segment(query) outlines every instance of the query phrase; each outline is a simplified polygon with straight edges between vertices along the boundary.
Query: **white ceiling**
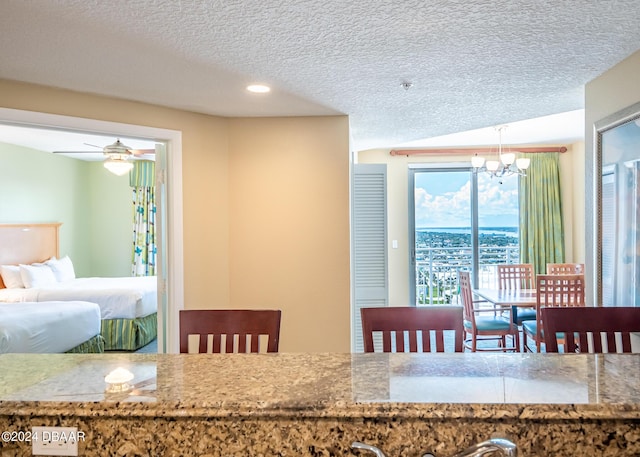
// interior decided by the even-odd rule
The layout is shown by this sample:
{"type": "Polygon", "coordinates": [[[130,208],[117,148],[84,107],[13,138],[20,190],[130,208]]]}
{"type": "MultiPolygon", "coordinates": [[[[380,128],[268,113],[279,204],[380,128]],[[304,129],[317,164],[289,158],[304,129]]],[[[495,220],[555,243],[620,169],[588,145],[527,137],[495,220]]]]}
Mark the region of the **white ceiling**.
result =
{"type": "MultiPolygon", "coordinates": [[[[4,0],[0,1],[0,78],[30,82],[225,116],[252,116],[349,115],[354,149],[431,145],[436,137],[508,123],[510,138],[518,121],[584,109],[584,85],[640,48],[640,2],[636,0],[538,0],[534,1],[500,0],[453,1],[449,0],[323,0],[204,0],[60,0],[56,1],[4,0]],[[270,94],[255,95],[245,92],[245,85],[259,81],[274,88],[270,94]],[[403,82],[413,83],[407,91],[402,86],[403,82]]],[[[563,117],[551,119],[558,130],[552,135],[544,127],[522,141],[526,143],[570,141],[583,136],[582,116],[570,113],[567,119],[579,118],[577,127],[563,117]]],[[[478,140],[447,138],[451,146],[462,140],[480,144],[478,140]]],[[[113,138],[96,144],[111,144],[113,138]]]]}

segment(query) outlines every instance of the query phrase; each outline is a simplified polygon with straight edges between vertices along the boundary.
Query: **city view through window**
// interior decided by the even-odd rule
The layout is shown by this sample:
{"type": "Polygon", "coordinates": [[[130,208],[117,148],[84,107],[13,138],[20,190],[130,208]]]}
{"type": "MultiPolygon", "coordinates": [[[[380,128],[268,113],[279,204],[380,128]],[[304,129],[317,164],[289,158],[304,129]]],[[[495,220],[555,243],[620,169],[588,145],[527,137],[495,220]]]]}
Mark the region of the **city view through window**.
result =
{"type": "Polygon", "coordinates": [[[496,264],[501,263],[519,263],[518,230],[518,175],[496,179],[485,173],[477,174],[477,189],[474,189],[473,174],[468,171],[421,171],[414,174],[415,284],[416,305],[458,303],[458,287],[457,274],[460,269],[470,270],[477,276],[478,286],[496,285],[496,264]],[[475,250],[472,246],[472,228],[473,224],[478,226],[478,244],[475,250]],[[472,204],[473,194],[477,195],[477,212],[472,204]],[[472,270],[477,261],[477,271],[472,270]],[[478,223],[471,224],[474,218],[478,223]]]}

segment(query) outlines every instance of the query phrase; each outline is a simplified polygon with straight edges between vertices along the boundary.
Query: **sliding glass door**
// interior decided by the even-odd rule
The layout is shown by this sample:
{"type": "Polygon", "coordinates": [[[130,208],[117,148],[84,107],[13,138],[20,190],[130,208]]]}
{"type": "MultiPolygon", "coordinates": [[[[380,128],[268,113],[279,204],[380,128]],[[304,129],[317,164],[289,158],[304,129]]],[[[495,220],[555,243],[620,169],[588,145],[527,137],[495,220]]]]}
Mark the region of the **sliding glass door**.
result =
{"type": "Polygon", "coordinates": [[[496,265],[502,263],[514,264],[520,262],[519,247],[519,218],[518,175],[505,176],[499,179],[493,178],[487,173],[477,173],[477,188],[478,202],[477,206],[478,244],[476,278],[478,287],[490,287],[497,286],[497,270],[496,265]]]}
{"type": "Polygon", "coordinates": [[[442,168],[414,168],[410,170],[410,235],[411,240],[410,267],[411,302],[418,306],[458,303],[458,288],[457,274],[460,269],[471,270],[474,284],[487,286],[495,284],[497,263],[519,263],[518,240],[518,175],[496,179],[485,173],[476,174],[469,168],[442,168]]]}

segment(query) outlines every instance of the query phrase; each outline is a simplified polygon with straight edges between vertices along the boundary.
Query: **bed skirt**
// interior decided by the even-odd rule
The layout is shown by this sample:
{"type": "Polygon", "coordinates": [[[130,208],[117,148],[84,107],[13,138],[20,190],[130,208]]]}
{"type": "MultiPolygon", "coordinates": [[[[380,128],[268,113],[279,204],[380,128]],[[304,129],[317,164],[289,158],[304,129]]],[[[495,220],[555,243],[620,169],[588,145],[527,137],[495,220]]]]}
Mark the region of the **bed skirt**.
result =
{"type": "Polygon", "coordinates": [[[68,350],[66,353],[103,353],[105,348],[104,339],[101,335],[96,335],[90,339],[68,350]]]}
{"type": "Polygon", "coordinates": [[[141,318],[131,319],[108,319],[102,320],[101,330],[101,334],[104,339],[104,348],[106,351],[111,350],[123,350],[134,351],[146,345],[157,337],[157,313],[152,314],[141,318]]]}

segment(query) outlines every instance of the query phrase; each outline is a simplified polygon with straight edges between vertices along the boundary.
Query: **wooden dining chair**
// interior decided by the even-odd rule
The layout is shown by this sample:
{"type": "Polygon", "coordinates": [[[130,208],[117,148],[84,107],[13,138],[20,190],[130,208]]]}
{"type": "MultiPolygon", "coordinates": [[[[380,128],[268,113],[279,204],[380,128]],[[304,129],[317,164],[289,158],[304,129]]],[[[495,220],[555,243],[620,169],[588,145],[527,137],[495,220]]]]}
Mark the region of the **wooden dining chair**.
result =
{"type": "Polygon", "coordinates": [[[463,327],[467,336],[464,341],[464,345],[473,352],[480,351],[520,351],[518,326],[513,322],[508,310],[506,310],[507,316],[503,316],[504,307],[488,307],[476,308],[474,304],[472,287],[469,272],[459,271],[458,276],[464,311],[463,327]],[[478,341],[498,340],[498,347],[478,346],[478,341]],[[507,346],[507,336],[511,336],[514,345],[507,346]]]}
{"type": "Polygon", "coordinates": [[[559,352],[559,345],[564,344],[564,353],[614,353],[618,352],[627,353],[632,352],[631,332],[640,332],[640,307],[594,307],[560,308],[550,307],[541,309],[545,330],[544,338],[546,352],[559,352]]]}
{"type": "Polygon", "coordinates": [[[542,317],[541,310],[546,307],[585,307],[585,302],[584,275],[565,275],[538,275],[536,279],[536,312],[537,316],[535,320],[527,321],[523,321],[523,342],[524,350],[533,352],[528,343],[529,338],[535,342],[535,351],[540,353],[542,344],[544,340],[544,322],[542,317]]]}
{"type": "Polygon", "coordinates": [[[498,281],[498,287],[501,289],[531,289],[535,288],[533,264],[527,263],[525,264],[501,264],[497,265],[498,281]]]}
{"type": "Polygon", "coordinates": [[[376,345],[380,352],[445,352],[445,332],[453,330],[453,352],[463,352],[463,311],[461,306],[426,306],[424,307],[391,307],[361,308],[361,318],[365,352],[376,352],[376,345]]]}
{"type": "Polygon", "coordinates": [[[546,263],[546,274],[552,275],[553,274],[584,274],[584,263],[546,263]]]}
{"type": "MultiPolygon", "coordinates": [[[[529,263],[525,264],[501,264],[497,265],[498,284],[499,289],[506,289],[510,290],[519,289],[535,289],[535,278],[533,265],[529,263]]],[[[536,319],[536,313],[534,308],[518,308],[514,306],[511,311],[513,319],[517,326],[521,326],[523,321],[536,319]]]]}
{"type": "Polygon", "coordinates": [[[211,353],[261,353],[260,340],[261,336],[267,340],[266,352],[272,353],[278,352],[281,317],[281,310],[242,310],[200,309],[196,310],[180,310],[180,353],[189,353],[189,335],[199,335],[198,353],[208,353],[209,334],[212,340],[211,353]]]}

